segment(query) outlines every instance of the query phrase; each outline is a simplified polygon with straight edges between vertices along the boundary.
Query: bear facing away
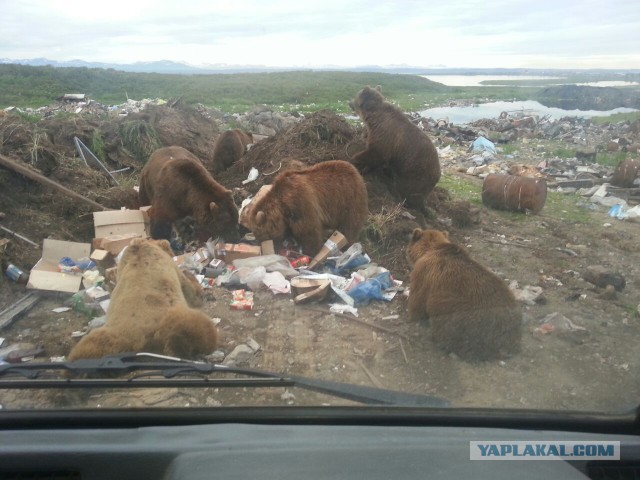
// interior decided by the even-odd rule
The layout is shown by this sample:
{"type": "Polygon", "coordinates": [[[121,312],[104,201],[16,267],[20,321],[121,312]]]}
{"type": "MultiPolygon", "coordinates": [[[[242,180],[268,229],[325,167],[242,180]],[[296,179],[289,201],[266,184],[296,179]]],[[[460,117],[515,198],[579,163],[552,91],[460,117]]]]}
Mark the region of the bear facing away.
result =
{"type": "Polygon", "coordinates": [[[215,143],[211,164],[206,167],[211,172],[216,174],[225,170],[244,155],[248,144],[254,143],[252,134],[239,129],[232,129],[224,132],[219,136],[215,143]]]}
{"type": "MultiPolygon", "coordinates": [[[[166,240],[135,239],[126,249],[118,266],[116,286],[112,293],[105,326],[92,330],[72,349],[68,357],[71,361],[84,358],[100,358],[104,356],[127,352],[147,352],[187,358],[210,353],[215,349],[217,337],[216,328],[205,313],[189,307],[182,289],[189,288],[190,281],[184,282],[183,275],[167,252],[170,248],[166,240]]],[[[192,297],[198,294],[193,285],[192,297]]]]}
{"type": "Polygon", "coordinates": [[[280,240],[290,235],[294,237],[302,247],[304,254],[315,255],[321,248],[327,237],[327,231],[338,230],[351,242],[356,242],[368,214],[368,201],[367,190],[363,179],[355,167],[346,161],[334,160],[319,163],[309,168],[284,172],[278,175],[268,193],[252,207],[248,222],[250,228],[258,240],[280,240]]]}
{"type": "Polygon", "coordinates": [[[405,199],[407,207],[423,210],[425,197],[431,192],[440,179],[441,173],[437,150],[427,135],[423,132],[397,107],[386,101],[378,87],[374,88],[367,86],[361,90],[349,105],[360,116],[367,129],[367,148],[355,155],[351,161],[362,173],[385,169],[391,171],[393,188],[396,194],[405,199]]]}
{"type": "Polygon", "coordinates": [[[418,228],[413,231],[407,250],[407,257],[413,268],[410,277],[409,313],[412,320],[417,321],[428,319],[434,343],[445,351],[454,353],[466,360],[488,360],[515,353],[520,350],[522,331],[522,312],[512,293],[504,281],[470,257],[463,247],[449,241],[448,233],[437,230],[422,230],[418,228]]]}
{"type": "Polygon", "coordinates": [[[157,239],[170,239],[172,222],[188,216],[193,217],[200,226],[211,234],[219,230],[237,229],[238,211],[233,201],[232,192],[214,180],[198,158],[182,147],[173,146],[159,149],[152,154],[141,172],[139,196],[140,202],[144,205],[152,205],[149,210],[151,237],[157,239]]]}

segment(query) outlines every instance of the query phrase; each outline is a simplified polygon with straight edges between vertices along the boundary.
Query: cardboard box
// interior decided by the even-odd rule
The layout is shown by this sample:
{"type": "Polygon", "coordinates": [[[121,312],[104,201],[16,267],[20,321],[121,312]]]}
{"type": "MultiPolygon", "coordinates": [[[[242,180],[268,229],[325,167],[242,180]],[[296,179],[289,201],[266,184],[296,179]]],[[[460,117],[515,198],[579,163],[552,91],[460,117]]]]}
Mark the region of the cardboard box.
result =
{"type": "Polygon", "coordinates": [[[115,260],[113,256],[109,251],[101,249],[95,249],[91,254],[90,259],[94,261],[100,270],[103,271],[111,267],[115,264],[115,260]]]}
{"type": "Polygon", "coordinates": [[[224,244],[224,248],[220,249],[217,246],[215,250],[219,253],[219,257],[223,259],[227,264],[231,264],[234,260],[248,258],[262,255],[261,247],[245,244],[224,244]]]}
{"type": "Polygon", "coordinates": [[[329,256],[335,255],[344,247],[348,244],[346,237],[338,231],[335,231],[326,241],[321,249],[310,262],[309,267],[311,269],[324,263],[329,256]]]}
{"type": "Polygon", "coordinates": [[[26,288],[33,289],[75,293],[80,290],[82,282],[82,275],[78,274],[62,273],[58,271],[58,265],[61,258],[65,257],[69,257],[76,260],[90,256],[91,249],[91,245],[87,243],[69,242],[50,239],[44,239],[43,246],[42,257],[31,270],[28,283],[26,288]]]}
{"type": "Polygon", "coordinates": [[[268,193],[272,186],[270,185],[263,185],[251,200],[251,202],[244,207],[240,212],[239,223],[247,228],[251,228],[248,221],[250,217],[251,211],[253,207],[262,197],[268,193]]]}
{"type": "Polygon", "coordinates": [[[116,235],[131,234],[137,234],[146,239],[146,233],[143,212],[139,210],[117,210],[113,211],[93,212],[94,220],[95,238],[103,238],[116,235]]]}
{"type": "Polygon", "coordinates": [[[146,238],[146,234],[134,233],[130,233],[126,234],[114,235],[102,238],[100,244],[100,248],[107,251],[115,257],[127,246],[131,243],[131,241],[137,238],[146,238]]]}

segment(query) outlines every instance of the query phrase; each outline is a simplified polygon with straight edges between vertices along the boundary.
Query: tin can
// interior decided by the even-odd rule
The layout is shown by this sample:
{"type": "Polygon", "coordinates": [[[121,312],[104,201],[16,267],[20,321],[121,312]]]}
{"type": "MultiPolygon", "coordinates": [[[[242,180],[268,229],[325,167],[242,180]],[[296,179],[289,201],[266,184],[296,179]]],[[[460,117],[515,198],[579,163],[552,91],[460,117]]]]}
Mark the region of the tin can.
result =
{"type": "Polygon", "coordinates": [[[311,258],[307,256],[302,256],[294,260],[291,260],[290,263],[291,264],[293,268],[298,268],[302,267],[307,266],[311,263],[311,258]]]}
{"type": "Polygon", "coordinates": [[[508,210],[520,212],[530,212],[536,214],[540,212],[546,202],[547,188],[546,181],[541,178],[507,175],[490,174],[484,180],[482,192],[482,201],[485,206],[502,210],[508,210]]]}
{"type": "Polygon", "coordinates": [[[19,268],[13,264],[9,264],[6,269],[5,274],[8,278],[17,283],[22,284],[26,284],[28,280],[28,276],[19,268]]]}

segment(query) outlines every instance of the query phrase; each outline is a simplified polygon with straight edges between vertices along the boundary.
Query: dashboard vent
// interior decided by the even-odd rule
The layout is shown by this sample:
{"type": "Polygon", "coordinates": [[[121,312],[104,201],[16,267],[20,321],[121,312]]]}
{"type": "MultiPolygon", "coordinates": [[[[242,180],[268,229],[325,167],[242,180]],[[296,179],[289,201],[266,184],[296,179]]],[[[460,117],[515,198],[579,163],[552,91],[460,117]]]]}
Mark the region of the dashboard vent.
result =
{"type": "Polygon", "coordinates": [[[79,472],[61,471],[53,471],[47,472],[48,471],[35,472],[0,472],[0,480],[81,480],[81,476],[79,472]]]}
{"type": "Polygon", "coordinates": [[[588,477],[592,480],[640,480],[640,461],[617,461],[615,462],[590,462],[587,466],[588,477]]]}

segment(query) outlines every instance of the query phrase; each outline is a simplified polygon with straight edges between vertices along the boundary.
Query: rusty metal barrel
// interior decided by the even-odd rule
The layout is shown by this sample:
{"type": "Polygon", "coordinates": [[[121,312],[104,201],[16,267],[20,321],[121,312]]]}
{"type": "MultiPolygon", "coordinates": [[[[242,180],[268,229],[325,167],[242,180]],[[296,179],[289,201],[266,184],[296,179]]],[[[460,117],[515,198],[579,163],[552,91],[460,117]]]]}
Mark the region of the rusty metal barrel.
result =
{"type": "Polygon", "coordinates": [[[482,192],[482,201],[485,206],[496,209],[523,212],[530,212],[536,214],[542,209],[546,201],[547,189],[546,181],[541,178],[507,175],[490,174],[484,180],[482,192]]]}
{"type": "Polygon", "coordinates": [[[631,159],[626,159],[617,165],[611,180],[612,185],[625,188],[630,188],[634,186],[635,179],[640,176],[640,161],[631,159]]]}

